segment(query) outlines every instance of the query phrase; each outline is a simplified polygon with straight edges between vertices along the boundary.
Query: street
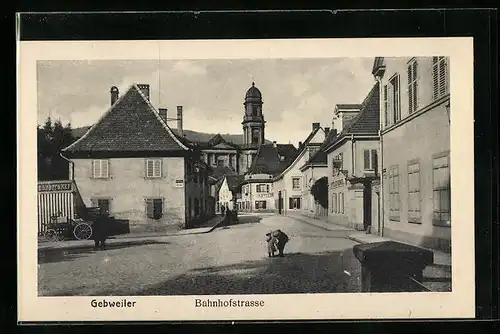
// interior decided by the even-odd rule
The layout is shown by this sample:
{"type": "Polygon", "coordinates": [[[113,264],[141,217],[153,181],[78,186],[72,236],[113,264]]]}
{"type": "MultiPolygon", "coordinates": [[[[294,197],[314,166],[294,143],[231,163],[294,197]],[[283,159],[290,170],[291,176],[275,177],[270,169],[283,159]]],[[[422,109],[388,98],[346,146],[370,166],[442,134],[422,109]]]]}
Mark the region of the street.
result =
{"type": "Polygon", "coordinates": [[[269,215],[256,222],[244,223],[224,228],[205,234],[160,237],[161,243],[146,245],[116,247],[103,251],[54,251],[47,253],[39,259],[38,276],[39,296],[67,296],[180,295],[229,294],[323,293],[344,292],[360,292],[360,265],[351,252],[354,242],[346,238],[347,231],[328,231],[288,217],[269,215]],[[268,258],[265,233],[279,228],[290,236],[290,240],[285,249],[285,258],[268,258]]]}

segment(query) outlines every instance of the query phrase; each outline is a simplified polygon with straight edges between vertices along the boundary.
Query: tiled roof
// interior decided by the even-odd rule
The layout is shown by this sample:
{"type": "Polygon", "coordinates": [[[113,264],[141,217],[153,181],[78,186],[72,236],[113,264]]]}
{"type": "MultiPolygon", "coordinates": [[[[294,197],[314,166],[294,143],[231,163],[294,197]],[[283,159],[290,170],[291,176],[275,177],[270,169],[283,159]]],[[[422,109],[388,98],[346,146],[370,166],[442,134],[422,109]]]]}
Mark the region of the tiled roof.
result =
{"type": "Polygon", "coordinates": [[[144,95],[137,85],[132,85],[124,95],[118,99],[112,107],[80,138],[62,151],[71,153],[80,152],[143,152],[154,151],[158,152],[179,151],[184,151],[188,149],[172,132],[170,128],[163,122],[157,112],[144,95]]]}
{"type": "Polygon", "coordinates": [[[380,117],[379,90],[379,83],[376,83],[363,102],[359,114],[346,126],[346,133],[351,134],[372,134],[377,135],[380,128],[380,117]]]}
{"type": "Polygon", "coordinates": [[[287,168],[293,164],[302,154],[305,150],[306,150],[307,146],[314,137],[319,131],[320,130],[325,131],[320,128],[316,128],[307,137],[291,159],[291,160],[280,172],[275,174],[276,177],[280,178],[287,168]]]}
{"type": "Polygon", "coordinates": [[[238,191],[240,184],[243,180],[244,179],[243,175],[239,175],[234,174],[230,175],[227,175],[226,177],[229,189],[234,192],[234,191],[238,191]]]}
{"type": "MultiPolygon", "coordinates": [[[[244,139],[242,134],[222,134],[204,133],[185,129],[183,132],[183,137],[191,142],[198,144],[199,147],[204,148],[210,148],[209,142],[215,138],[213,137],[219,136],[225,141],[230,144],[232,144],[238,147],[243,147],[243,139],[244,139]]],[[[172,128],[172,131],[176,134],[180,136],[179,130],[176,128],[172,128]]],[[[272,142],[266,139],[265,142],[270,143],[272,142]]]]}
{"type": "Polygon", "coordinates": [[[372,74],[375,74],[380,68],[384,67],[384,57],[375,57],[375,58],[372,70],[372,74]]]}
{"type": "Polygon", "coordinates": [[[315,165],[323,165],[327,163],[327,155],[325,151],[325,149],[338,135],[336,130],[332,128],[318,150],[312,156],[301,168],[304,168],[308,166],[315,165]]]}
{"type": "Polygon", "coordinates": [[[212,173],[211,177],[218,180],[222,178],[226,175],[232,174],[236,172],[232,169],[228,167],[212,167],[212,173]]]}
{"type": "Polygon", "coordinates": [[[276,144],[276,148],[273,144],[264,144],[259,147],[255,158],[247,174],[257,174],[261,173],[264,174],[277,175],[287,167],[294,159],[298,152],[296,148],[291,144],[276,144]],[[284,157],[282,161],[280,157],[284,157]]]}
{"type": "Polygon", "coordinates": [[[330,146],[340,141],[345,137],[349,135],[377,135],[380,128],[380,119],[379,90],[379,83],[377,82],[365,98],[362,104],[359,112],[347,126],[342,131],[337,137],[329,138],[325,146],[330,146]]]}
{"type": "Polygon", "coordinates": [[[338,104],[335,106],[339,109],[358,109],[362,106],[359,104],[338,104]]]}
{"type": "Polygon", "coordinates": [[[215,193],[218,194],[223,184],[225,178],[227,181],[228,187],[230,191],[234,192],[238,192],[241,181],[243,181],[243,175],[233,174],[229,174],[220,178],[215,184],[215,193]]]}

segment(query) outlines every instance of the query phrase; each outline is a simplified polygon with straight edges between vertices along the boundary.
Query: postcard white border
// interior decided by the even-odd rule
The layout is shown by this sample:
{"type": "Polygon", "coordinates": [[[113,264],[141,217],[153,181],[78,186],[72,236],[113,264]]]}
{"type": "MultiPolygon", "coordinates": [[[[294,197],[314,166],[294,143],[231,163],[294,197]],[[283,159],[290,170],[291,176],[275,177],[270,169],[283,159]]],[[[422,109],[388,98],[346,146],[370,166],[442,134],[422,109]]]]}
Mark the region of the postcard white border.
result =
{"type": "MultiPolygon", "coordinates": [[[[474,218],[473,59],[473,38],[458,38],[289,39],[279,40],[191,40],[167,41],[66,41],[18,42],[18,112],[17,116],[18,146],[18,321],[116,321],[139,320],[157,321],[182,320],[270,320],[307,319],[366,319],[473,318],[475,314],[474,218]],[[37,109],[36,64],[37,60],[64,60],[157,59],[160,53],[162,59],[230,59],[285,58],[366,57],[373,58],[377,56],[396,57],[446,55],[451,57],[451,175],[453,223],[452,234],[452,292],[442,293],[332,294],[256,295],[245,295],[238,299],[263,299],[267,306],[259,308],[194,308],[194,296],[136,297],[123,297],[137,302],[136,308],[98,309],[90,307],[90,301],[95,297],[37,297],[37,268],[36,183],[36,137],[37,109]]],[[[224,300],[238,296],[219,296],[224,300]]]]}

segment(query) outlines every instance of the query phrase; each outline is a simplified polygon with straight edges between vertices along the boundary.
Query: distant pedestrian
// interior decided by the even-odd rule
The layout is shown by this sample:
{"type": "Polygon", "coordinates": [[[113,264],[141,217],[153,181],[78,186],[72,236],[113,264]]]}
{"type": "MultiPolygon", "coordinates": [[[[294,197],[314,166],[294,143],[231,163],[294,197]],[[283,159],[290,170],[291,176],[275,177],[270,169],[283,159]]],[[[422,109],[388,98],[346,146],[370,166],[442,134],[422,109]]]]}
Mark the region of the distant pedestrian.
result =
{"type": "Polygon", "coordinates": [[[103,217],[98,216],[94,220],[92,227],[93,230],[92,235],[95,244],[94,249],[97,250],[105,250],[106,248],[106,244],[105,244],[107,237],[108,232],[107,229],[106,223],[103,217]]]}
{"type": "Polygon", "coordinates": [[[223,217],[225,214],[226,209],[224,205],[222,205],[221,208],[221,213],[223,217]]]}
{"type": "Polygon", "coordinates": [[[267,249],[268,251],[268,257],[275,257],[275,253],[277,249],[278,238],[277,240],[273,235],[273,231],[271,231],[266,234],[267,249]]]}
{"type": "Polygon", "coordinates": [[[272,233],[272,236],[278,240],[277,247],[279,253],[278,254],[279,257],[284,257],[284,250],[285,246],[288,242],[289,241],[289,237],[284,232],[279,229],[272,233]]]}

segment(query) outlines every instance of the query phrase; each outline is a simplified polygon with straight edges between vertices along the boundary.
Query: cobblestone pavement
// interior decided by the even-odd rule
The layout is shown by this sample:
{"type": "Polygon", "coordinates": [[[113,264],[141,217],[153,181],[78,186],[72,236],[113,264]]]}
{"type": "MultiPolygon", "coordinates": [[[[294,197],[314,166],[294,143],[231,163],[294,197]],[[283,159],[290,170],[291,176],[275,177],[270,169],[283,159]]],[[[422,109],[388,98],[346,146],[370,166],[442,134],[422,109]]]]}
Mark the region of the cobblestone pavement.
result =
{"type": "Polygon", "coordinates": [[[219,229],[207,234],[161,237],[162,244],[130,246],[97,252],[91,251],[59,251],[47,252],[39,259],[38,276],[40,296],[111,295],[170,295],[215,294],[280,293],[307,293],[360,292],[360,267],[352,252],[353,241],[346,239],[347,230],[329,231],[282,216],[266,216],[260,222],[244,224],[219,229]],[[268,258],[264,234],[269,230],[280,228],[291,237],[283,258],[268,258]]]}

